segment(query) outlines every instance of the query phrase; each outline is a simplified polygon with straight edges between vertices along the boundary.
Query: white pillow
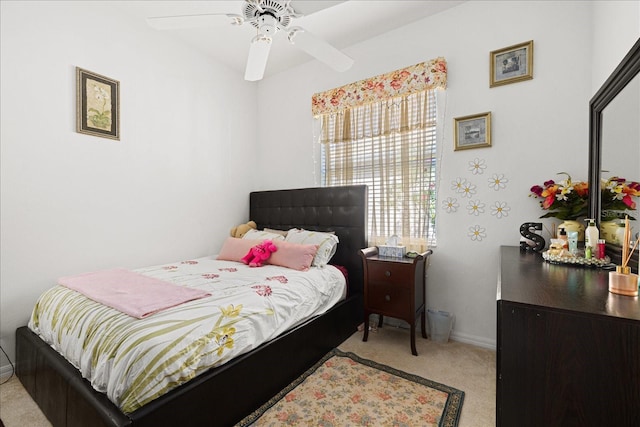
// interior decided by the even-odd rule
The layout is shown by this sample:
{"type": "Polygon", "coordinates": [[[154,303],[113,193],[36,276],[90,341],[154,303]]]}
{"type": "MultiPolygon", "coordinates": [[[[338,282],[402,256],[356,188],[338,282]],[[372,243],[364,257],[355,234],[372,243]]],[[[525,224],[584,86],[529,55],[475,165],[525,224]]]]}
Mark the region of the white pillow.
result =
{"type": "Polygon", "coordinates": [[[290,229],[287,233],[285,240],[292,243],[316,245],[319,247],[312,263],[313,266],[323,266],[327,264],[335,253],[339,242],[338,238],[334,233],[313,231],[301,229],[290,229]]]}
{"type": "Polygon", "coordinates": [[[243,239],[260,240],[277,240],[284,241],[285,237],[283,235],[262,230],[251,229],[242,237],[243,239]]]}

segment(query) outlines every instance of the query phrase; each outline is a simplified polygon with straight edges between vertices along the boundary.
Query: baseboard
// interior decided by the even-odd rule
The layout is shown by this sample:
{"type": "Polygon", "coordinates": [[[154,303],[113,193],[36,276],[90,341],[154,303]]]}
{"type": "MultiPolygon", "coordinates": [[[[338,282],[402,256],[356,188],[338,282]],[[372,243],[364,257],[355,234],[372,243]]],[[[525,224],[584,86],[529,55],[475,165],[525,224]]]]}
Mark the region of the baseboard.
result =
{"type": "Polygon", "coordinates": [[[0,382],[3,382],[9,379],[14,373],[14,368],[11,364],[8,364],[0,366],[0,382]]]}
{"type": "MultiPolygon", "coordinates": [[[[449,338],[450,340],[464,343],[496,351],[497,346],[496,341],[482,337],[457,332],[453,329],[449,338]]],[[[383,324],[406,329],[409,329],[409,325],[404,321],[389,317],[385,317],[383,324]]],[[[371,325],[377,325],[377,315],[372,315],[371,320],[371,325]]],[[[429,333],[428,329],[426,333],[429,333]]]]}
{"type": "Polygon", "coordinates": [[[450,337],[451,340],[461,342],[488,349],[496,351],[497,346],[496,341],[481,337],[455,332],[457,331],[453,330],[450,337]]]}

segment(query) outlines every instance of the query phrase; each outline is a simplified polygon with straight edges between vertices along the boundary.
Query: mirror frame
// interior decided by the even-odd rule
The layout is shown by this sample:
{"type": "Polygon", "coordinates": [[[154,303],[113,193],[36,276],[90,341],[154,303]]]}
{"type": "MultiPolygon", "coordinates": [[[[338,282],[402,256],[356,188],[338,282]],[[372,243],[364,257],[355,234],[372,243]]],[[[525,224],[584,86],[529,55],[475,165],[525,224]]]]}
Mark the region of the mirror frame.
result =
{"type": "MultiPolygon", "coordinates": [[[[602,112],[613,100],[631,81],[634,77],[640,73],[640,38],[634,45],[602,86],[590,100],[590,112],[589,117],[590,133],[588,182],[589,188],[589,217],[596,219],[596,224],[600,229],[601,195],[601,167],[602,145],[602,112]]],[[[620,254],[611,245],[607,244],[607,252],[614,263],[620,264],[620,254]]]]}

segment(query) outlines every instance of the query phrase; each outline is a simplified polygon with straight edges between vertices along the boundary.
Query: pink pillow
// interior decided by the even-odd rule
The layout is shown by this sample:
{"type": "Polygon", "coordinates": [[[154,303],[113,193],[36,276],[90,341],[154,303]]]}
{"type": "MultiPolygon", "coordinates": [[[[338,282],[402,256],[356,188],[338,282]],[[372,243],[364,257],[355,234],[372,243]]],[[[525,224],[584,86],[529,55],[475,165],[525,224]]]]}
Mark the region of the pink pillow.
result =
{"type": "Polygon", "coordinates": [[[309,269],[316,253],[319,245],[301,244],[292,243],[284,241],[274,240],[273,242],[278,249],[276,252],[272,253],[271,257],[267,259],[266,263],[294,269],[300,271],[305,271],[309,269]]]}
{"type": "Polygon", "coordinates": [[[228,237],[225,241],[218,255],[217,260],[223,260],[241,262],[243,257],[247,254],[252,247],[262,242],[261,240],[244,239],[231,237],[228,237]]]}

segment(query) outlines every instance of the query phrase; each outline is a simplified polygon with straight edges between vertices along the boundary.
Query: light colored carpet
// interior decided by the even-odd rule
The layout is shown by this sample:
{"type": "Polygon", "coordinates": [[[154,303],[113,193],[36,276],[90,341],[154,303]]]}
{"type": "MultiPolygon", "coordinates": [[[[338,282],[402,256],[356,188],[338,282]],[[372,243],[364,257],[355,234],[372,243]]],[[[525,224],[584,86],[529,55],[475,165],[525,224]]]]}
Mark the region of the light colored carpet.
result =
{"type": "MultiPolygon", "coordinates": [[[[495,351],[489,350],[457,342],[439,343],[416,336],[417,356],[411,355],[408,330],[385,325],[384,327],[370,333],[368,342],[362,342],[362,332],[357,332],[338,347],[343,351],[352,352],[360,356],[397,369],[457,388],[465,392],[459,427],[488,427],[495,426],[495,377],[496,355],[495,351]]],[[[6,427],[50,427],[51,425],[42,414],[21,385],[15,376],[0,386],[0,417],[6,427]]]]}
{"type": "Polygon", "coordinates": [[[496,375],[496,352],[491,350],[453,341],[446,343],[440,343],[421,338],[417,331],[416,342],[417,356],[412,356],[410,348],[410,335],[408,329],[385,326],[375,331],[371,331],[367,342],[362,342],[363,332],[357,332],[339,346],[340,350],[353,352],[361,357],[456,388],[465,392],[459,427],[495,427],[496,375]]]}

